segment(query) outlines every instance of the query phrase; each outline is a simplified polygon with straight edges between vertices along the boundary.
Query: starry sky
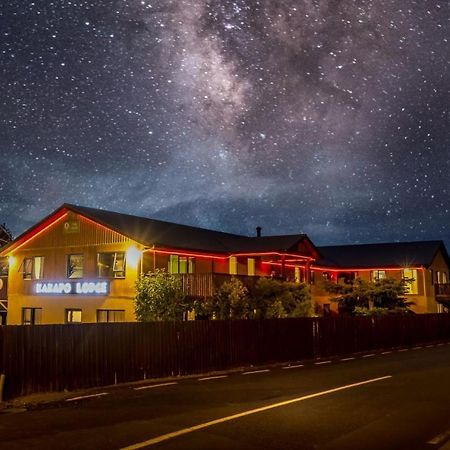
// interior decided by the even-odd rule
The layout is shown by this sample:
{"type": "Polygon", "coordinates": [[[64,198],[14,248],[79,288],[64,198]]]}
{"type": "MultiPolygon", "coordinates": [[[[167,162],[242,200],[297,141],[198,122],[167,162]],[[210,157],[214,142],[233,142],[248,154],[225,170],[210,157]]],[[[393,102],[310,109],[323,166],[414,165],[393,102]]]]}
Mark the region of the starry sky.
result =
{"type": "Polygon", "coordinates": [[[450,164],[449,75],[450,3],[438,0],[76,0],[10,0],[0,4],[0,218],[16,235],[65,202],[108,209],[253,236],[256,225],[263,226],[263,234],[308,233],[316,244],[371,242],[394,240],[443,239],[450,245],[450,164]]]}

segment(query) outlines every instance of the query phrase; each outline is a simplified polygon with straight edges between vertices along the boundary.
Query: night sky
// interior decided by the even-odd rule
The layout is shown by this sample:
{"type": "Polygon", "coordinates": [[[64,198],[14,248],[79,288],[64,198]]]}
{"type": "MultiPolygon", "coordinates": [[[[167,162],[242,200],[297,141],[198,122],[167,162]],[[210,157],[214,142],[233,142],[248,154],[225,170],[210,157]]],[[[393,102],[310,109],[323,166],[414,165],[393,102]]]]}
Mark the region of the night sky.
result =
{"type": "Polygon", "coordinates": [[[426,239],[445,239],[450,245],[450,166],[449,73],[450,5],[448,1],[400,0],[252,0],[89,0],[9,0],[0,4],[0,222],[6,222],[16,235],[65,202],[251,235],[258,224],[266,234],[307,232],[316,244],[426,239]]]}

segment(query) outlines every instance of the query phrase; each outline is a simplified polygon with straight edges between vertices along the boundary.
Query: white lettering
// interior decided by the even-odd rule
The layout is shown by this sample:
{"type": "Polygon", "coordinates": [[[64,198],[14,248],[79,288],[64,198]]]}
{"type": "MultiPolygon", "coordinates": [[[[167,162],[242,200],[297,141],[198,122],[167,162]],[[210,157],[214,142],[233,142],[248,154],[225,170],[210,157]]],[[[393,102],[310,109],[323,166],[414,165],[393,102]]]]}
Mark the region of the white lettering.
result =
{"type": "Polygon", "coordinates": [[[87,295],[92,294],[103,295],[108,293],[109,285],[109,281],[103,281],[95,282],[89,281],[91,282],[54,282],[42,283],[40,282],[35,284],[35,294],[76,294],[87,295]]]}

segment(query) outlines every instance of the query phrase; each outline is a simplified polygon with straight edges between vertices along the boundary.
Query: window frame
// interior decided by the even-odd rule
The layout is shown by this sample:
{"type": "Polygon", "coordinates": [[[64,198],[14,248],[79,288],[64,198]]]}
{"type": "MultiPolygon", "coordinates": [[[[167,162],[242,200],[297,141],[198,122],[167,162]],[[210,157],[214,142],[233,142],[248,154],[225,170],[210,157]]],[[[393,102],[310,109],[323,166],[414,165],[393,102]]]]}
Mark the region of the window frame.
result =
{"type": "Polygon", "coordinates": [[[237,275],[238,273],[238,260],[236,256],[230,256],[229,259],[229,275],[237,275]]]}
{"type": "MultiPolygon", "coordinates": [[[[66,278],[69,279],[83,279],[84,277],[84,254],[82,253],[71,253],[66,255],[66,278]],[[81,276],[74,277],[69,274],[70,266],[70,258],[76,256],[80,256],[82,257],[81,276]]],[[[73,271],[80,270],[80,269],[75,267],[73,271]]]]}
{"type": "Polygon", "coordinates": [[[403,280],[411,278],[414,280],[410,283],[406,283],[407,292],[405,292],[405,295],[419,295],[418,271],[418,270],[419,269],[409,268],[405,268],[407,269],[402,269],[402,278],[403,280]],[[405,272],[409,271],[413,275],[412,277],[406,276],[405,277],[405,272]]]}
{"type": "Polygon", "coordinates": [[[195,273],[196,263],[195,257],[191,257],[183,255],[171,254],[168,261],[168,274],[190,274],[195,273]]]}
{"type": "Polygon", "coordinates": [[[126,251],[111,251],[109,252],[97,252],[97,278],[120,279],[126,279],[126,251]],[[112,264],[108,268],[108,273],[109,274],[105,275],[101,273],[100,261],[101,255],[113,255],[112,264]],[[117,260],[117,255],[119,254],[123,255],[123,266],[121,270],[116,270],[117,260]],[[121,273],[123,275],[115,275],[121,273]]]}
{"type": "Polygon", "coordinates": [[[80,324],[83,322],[82,319],[82,309],[80,308],[66,308],[65,311],[65,323],[68,324],[80,324]],[[69,320],[69,317],[72,313],[72,316],[74,312],[79,312],[80,314],[80,319],[79,321],[69,320]]]}
{"type": "Polygon", "coordinates": [[[22,307],[22,325],[40,325],[42,322],[42,307],[22,307]],[[30,320],[25,321],[25,313],[26,311],[30,311],[30,320]],[[39,312],[38,316],[35,312],[39,312]]]}
{"type": "Polygon", "coordinates": [[[374,282],[375,282],[386,279],[387,277],[387,275],[386,270],[374,270],[372,271],[371,272],[371,281],[374,282]],[[381,277],[379,276],[381,272],[384,275],[381,277]]]}
{"type": "Polygon", "coordinates": [[[96,312],[96,319],[97,323],[121,323],[125,322],[125,310],[123,309],[97,309],[96,312]],[[110,314],[112,313],[123,313],[123,320],[109,320],[110,318],[110,314]],[[99,321],[99,317],[100,313],[106,313],[106,317],[108,319],[105,321],[99,321]]]}
{"type": "Polygon", "coordinates": [[[30,257],[25,257],[23,260],[21,265],[19,269],[21,268],[22,278],[24,280],[40,280],[44,279],[44,272],[45,256],[32,256],[30,257]],[[40,261],[39,273],[37,277],[35,272],[36,268],[36,260],[39,259],[40,261]],[[28,272],[27,266],[27,262],[30,262],[30,267],[28,272]]]}

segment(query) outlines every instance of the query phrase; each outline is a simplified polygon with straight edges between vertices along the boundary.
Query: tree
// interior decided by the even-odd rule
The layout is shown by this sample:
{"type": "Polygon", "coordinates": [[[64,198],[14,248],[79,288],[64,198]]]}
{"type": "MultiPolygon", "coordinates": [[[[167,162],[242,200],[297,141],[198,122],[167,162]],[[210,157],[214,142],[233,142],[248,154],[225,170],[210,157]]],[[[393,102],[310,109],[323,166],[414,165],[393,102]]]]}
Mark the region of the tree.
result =
{"type": "Polygon", "coordinates": [[[167,320],[168,321],[181,320],[184,313],[190,310],[192,305],[188,301],[182,289],[181,279],[175,275],[169,274],[165,270],[158,269],[140,277],[135,284],[137,293],[134,302],[136,316],[137,320],[142,322],[167,320]]]}
{"type": "Polygon", "coordinates": [[[13,236],[12,233],[6,225],[5,223],[1,224],[0,225],[0,247],[1,247],[13,240],[13,236]]]}
{"type": "Polygon", "coordinates": [[[311,298],[307,286],[303,283],[286,282],[269,278],[260,278],[256,284],[252,292],[254,301],[253,302],[255,316],[259,318],[308,317],[313,315],[313,308],[311,298]]]}
{"type": "Polygon", "coordinates": [[[395,313],[404,313],[411,312],[410,307],[414,303],[407,300],[405,296],[408,290],[408,284],[414,280],[407,279],[397,280],[391,278],[381,279],[374,282],[370,282],[357,278],[350,284],[345,285],[328,282],[324,284],[327,291],[337,296],[330,299],[338,303],[340,313],[356,315],[365,315],[395,313]]]}
{"type": "Polygon", "coordinates": [[[248,289],[238,278],[233,277],[228,281],[224,282],[216,291],[212,299],[196,303],[196,313],[201,316],[207,316],[219,319],[247,319],[252,317],[252,309],[248,289]]]}

